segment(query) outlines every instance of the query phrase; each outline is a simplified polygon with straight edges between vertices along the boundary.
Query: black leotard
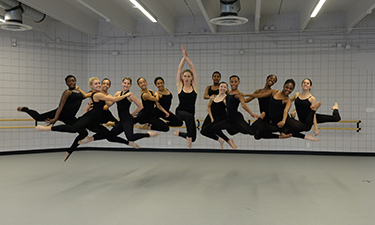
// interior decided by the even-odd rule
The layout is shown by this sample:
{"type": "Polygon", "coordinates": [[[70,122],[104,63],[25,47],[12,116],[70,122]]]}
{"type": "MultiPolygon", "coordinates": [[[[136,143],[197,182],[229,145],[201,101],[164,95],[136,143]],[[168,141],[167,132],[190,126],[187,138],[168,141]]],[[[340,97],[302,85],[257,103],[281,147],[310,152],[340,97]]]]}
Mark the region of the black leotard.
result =
{"type": "Polygon", "coordinates": [[[158,102],[169,114],[168,118],[167,116],[166,118],[166,114],[160,110],[156,107],[154,109],[154,116],[158,118],[162,118],[166,121],[168,126],[182,126],[183,124],[183,122],[181,120],[177,119],[176,115],[171,112],[170,109],[170,108],[172,101],[173,96],[172,93],[170,93],[166,95],[162,95],[158,102]]]}
{"type": "Polygon", "coordinates": [[[285,107],[286,107],[286,103],[283,103],[283,100],[279,100],[274,98],[274,96],[273,95],[270,99],[269,104],[269,111],[270,119],[273,121],[271,122],[276,124],[282,121],[285,107]]]}
{"type": "Polygon", "coordinates": [[[176,110],[176,111],[179,110],[185,111],[192,114],[195,114],[195,104],[197,96],[197,94],[193,88],[193,91],[189,93],[184,92],[183,88],[179,94],[178,93],[179,100],[179,104],[176,110]]]}
{"type": "Polygon", "coordinates": [[[211,112],[214,119],[214,120],[212,123],[210,116],[208,115],[205,120],[202,126],[201,133],[203,135],[209,138],[216,140],[220,139],[219,138],[216,134],[211,131],[211,129],[213,126],[221,121],[226,120],[228,117],[227,113],[226,106],[223,99],[223,101],[217,102],[213,101],[211,105],[211,112]]]}
{"type": "MultiPolygon", "coordinates": [[[[126,98],[123,99],[117,102],[117,106],[118,114],[121,122],[122,121],[132,119],[133,119],[132,115],[131,115],[129,110],[130,108],[131,102],[126,98]]],[[[126,94],[130,91],[126,91],[125,93],[121,92],[120,95],[121,96],[126,94]]]]}
{"type": "Polygon", "coordinates": [[[167,111],[171,110],[170,109],[171,104],[173,96],[171,92],[170,94],[166,95],[162,95],[162,96],[159,100],[159,104],[167,111]]]}
{"type": "Polygon", "coordinates": [[[208,91],[208,95],[210,96],[214,95],[218,95],[219,94],[219,90],[218,89],[216,90],[212,90],[212,86],[210,86],[208,91]]]}
{"type": "Polygon", "coordinates": [[[310,105],[311,107],[311,101],[310,103],[309,99],[311,96],[308,98],[303,100],[299,98],[299,95],[295,100],[295,105],[299,121],[304,122],[311,111],[310,105]]]}

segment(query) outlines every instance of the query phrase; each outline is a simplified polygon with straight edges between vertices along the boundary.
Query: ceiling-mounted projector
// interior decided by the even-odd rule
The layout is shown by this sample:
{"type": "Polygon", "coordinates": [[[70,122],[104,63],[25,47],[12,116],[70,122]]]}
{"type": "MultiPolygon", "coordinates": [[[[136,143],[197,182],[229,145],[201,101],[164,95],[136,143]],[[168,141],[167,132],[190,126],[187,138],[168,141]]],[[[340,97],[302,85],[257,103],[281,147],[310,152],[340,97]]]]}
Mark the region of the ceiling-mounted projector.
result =
{"type": "Polygon", "coordinates": [[[220,8],[221,12],[220,17],[214,18],[210,20],[211,23],[216,25],[227,26],[241,25],[246,23],[249,20],[247,18],[241,17],[238,16],[238,12],[239,12],[241,8],[239,0],[220,0],[220,8]]]}

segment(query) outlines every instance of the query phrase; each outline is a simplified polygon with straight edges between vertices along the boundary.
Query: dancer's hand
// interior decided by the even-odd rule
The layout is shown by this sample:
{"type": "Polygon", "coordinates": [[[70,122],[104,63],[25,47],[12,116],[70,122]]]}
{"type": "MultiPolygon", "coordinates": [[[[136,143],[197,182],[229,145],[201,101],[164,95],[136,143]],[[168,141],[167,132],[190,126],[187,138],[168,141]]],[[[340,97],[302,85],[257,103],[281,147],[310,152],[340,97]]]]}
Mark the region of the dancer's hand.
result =
{"type": "Polygon", "coordinates": [[[168,118],[170,116],[169,112],[166,112],[166,117],[168,118]]]}
{"type": "Polygon", "coordinates": [[[183,45],[182,48],[182,49],[184,57],[188,57],[188,54],[185,48],[184,47],[183,45]]]}
{"type": "Polygon", "coordinates": [[[261,115],[253,114],[251,116],[256,119],[258,119],[260,116],[261,115]]]}
{"type": "Polygon", "coordinates": [[[48,124],[46,125],[54,125],[56,123],[57,119],[52,119],[48,118],[44,121],[48,124]]]}
{"type": "Polygon", "coordinates": [[[282,128],[285,124],[285,122],[281,121],[276,125],[280,128],[282,128]]]}

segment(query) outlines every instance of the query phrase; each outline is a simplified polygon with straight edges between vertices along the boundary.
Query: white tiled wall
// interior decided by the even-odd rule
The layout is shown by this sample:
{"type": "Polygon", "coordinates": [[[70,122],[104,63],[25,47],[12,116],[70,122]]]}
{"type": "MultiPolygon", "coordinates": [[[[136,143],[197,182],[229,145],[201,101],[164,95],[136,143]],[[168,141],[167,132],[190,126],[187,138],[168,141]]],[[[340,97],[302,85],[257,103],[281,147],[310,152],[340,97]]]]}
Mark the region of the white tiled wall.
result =
{"type": "MultiPolygon", "coordinates": [[[[152,80],[157,76],[164,77],[167,87],[174,95],[172,110],[177,106],[178,102],[175,84],[176,71],[182,56],[181,45],[185,46],[197,69],[199,84],[199,90],[196,108],[196,118],[203,119],[207,115],[206,108],[207,100],[202,99],[206,86],[212,84],[211,75],[213,71],[218,70],[222,73],[222,80],[227,81],[230,75],[236,74],[241,77],[240,90],[246,94],[264,86],[266,76],[271,73],[277,74],[279,82],[273,88],[281,89],[284,81],[292,77],[297,83],[296,91],[301,90],[299,85],[303,78],[308,77],[314,82],[312,92],[322,104],[318,112],[330,114],[333,103],[337,101],[340,107],[340,112],[343,120],[361,120],[361,131],[339,130],[321,130],[319,142],[307,142],[301,139],[275,140],[263,140],[257,141],[252,137],[239,134],[233,137],[239,149],[260,150],[296,150],[346,152],[374,152],[374,113],[367,113],[365,108],[375,108],[374,67],[373,59],[375,55],[372,44],[375,35],[348,36],[351,42],[351,49],[345,49],[344,37],[340,36],[276,36],[256,35],[167,37],[115,38],[103,43],[101,39],[93,40],[69,28],[69,32],[59,33],[59,38],[67,41],[60,44],[48,43],[40,34],[31,31],[20,34],[0,31],[0,90],[1,118],[28,118],[26,114],[15,111],[17,106],[27,106],[43,112],[56,107],[62,92],[66,89],[63,78],[68,74],[73,74],[77,77],[79,86],[88,91],[87,80],[95,75],[100,78],[109,77],[112,82],[111,93],[121,89],[121,79],[126,76],[133,77],[133,86],[131,90],[136,96],[140,97],[140,89],[136,84],[136,79],[141,76],[147,79],[149,88],[156,90],[152,80]],[[18,47],[11,47],[11,37],[17,37],[18,47]],[[343,43],[343,47],[339,48],[335,47],[338,42],[343,43]],[[312,44],[307,43],[308,38],[314,39],[312,44]],[[111,55],[115,51],[119,51],[119,55],[111,55]]],[[[0,151],[57,148],[69,146],[75,135],[50,132],[35,132],[31,129],[0,129],[0,151]]],[[[162,133],[156,138],[144,139],[137,142],[141,147],[176,148],[185,148],[186,144],[182,138],[173,136],[174,127],[169,133],[162,133]]],[[[199,134],[192,148],[209,149],[218,149],[219,144],[199,134]]],[[[96,146],[120,147],[121,145],[100,141],[89,145],[96,146]]],[[[353,127],[357,125],[340,123],[320,126],[339,127],[353,127]]],[[[255,101],[248,104],[254,112],[258,112],[257,102],[255,101]]],[[[18,122],[2,122],[1,126],[18,125],[18,122]]],[[[248,120],[250,116],[241,110],[248,120]]],[[[117,116],[114,106],[111,111],[117,116]]]]}

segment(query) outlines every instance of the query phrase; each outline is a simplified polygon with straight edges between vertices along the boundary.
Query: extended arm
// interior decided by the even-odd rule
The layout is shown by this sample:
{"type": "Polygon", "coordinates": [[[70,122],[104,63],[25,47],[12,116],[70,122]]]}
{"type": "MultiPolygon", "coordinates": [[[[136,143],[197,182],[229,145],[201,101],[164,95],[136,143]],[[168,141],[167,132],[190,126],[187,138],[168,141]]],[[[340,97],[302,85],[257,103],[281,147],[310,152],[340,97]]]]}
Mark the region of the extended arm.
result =
{"type": "Polygon", "coordinates": [[[281,121],[277,124],[279,128],[281,128],[285,125],[287,117],[288,117],[288,114],[292,104],[292,103],[289,99],[285,101],[287,101],[283,114],[283,117],[282,121],[281,121]]]}
{"type": "Polygon", "coordinates": [[[143,108],[142,102],[133,94],[131,93],[127,93],[129,94],[126,94],[129,100],[130,101],[135,103],[137,107],[131,114],[133,117],[137,117],[136,116],[143,108]]]}
{"type": "Polygon", "coordinates": [[[209,101],[207,105],[207,111],[211,119],[211,122],[214,122],[214,119],[212,114],[211,107],[214,97],[215,96],[212,96],[209,101]]]}
{"type": "Polygon", "coordinates": [[[259,117],[255,114],[253,113],[252,112],[246,104],[246,103],[242,95],[241,96],[240,94],[239,99],[241,103],[242,108],[249,113],[251,117],[255,118],[259,117]]]}
{"type": "Polygon", "coordinates": [[[188,56],[187,52],[184,47],[185,46],[182,46],[182,50],[184,55],[184,57],[191,70],[193,74],[191,75],[193,75],[192,84],[196,92],[197,92],[198,88],[198,83],[196,69],[193,63],[188,56]]]}

